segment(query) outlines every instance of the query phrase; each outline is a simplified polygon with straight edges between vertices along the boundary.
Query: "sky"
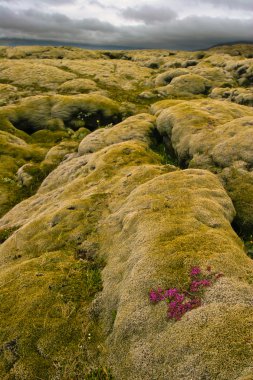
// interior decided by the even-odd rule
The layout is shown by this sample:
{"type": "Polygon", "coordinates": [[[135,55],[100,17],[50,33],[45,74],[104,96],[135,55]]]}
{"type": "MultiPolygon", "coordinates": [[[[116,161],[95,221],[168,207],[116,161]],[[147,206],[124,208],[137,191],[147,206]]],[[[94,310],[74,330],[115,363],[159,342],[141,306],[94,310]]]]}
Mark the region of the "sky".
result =
{"type": "Polygon", "coordinates": [[[253,0],[134,0],[66,0],[0,0],[0,37],[39,39],[50,40],[57,40],[65,42],[75,42],[84,44],[113,45],[123,47],[146,48],[189,49],[189,50],[205,48],[220,43],[238,41],[253,41],[253,0]]]}

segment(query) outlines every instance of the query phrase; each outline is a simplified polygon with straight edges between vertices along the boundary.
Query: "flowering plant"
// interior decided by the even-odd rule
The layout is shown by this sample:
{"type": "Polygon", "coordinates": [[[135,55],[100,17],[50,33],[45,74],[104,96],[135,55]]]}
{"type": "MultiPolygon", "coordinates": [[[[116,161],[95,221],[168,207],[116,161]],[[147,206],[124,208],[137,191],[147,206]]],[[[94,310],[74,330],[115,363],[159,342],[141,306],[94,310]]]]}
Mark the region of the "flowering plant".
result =
{"type": "Polygon", "coordinates": [[[161,301],[166,301],[168,308],[167,313],[168,319],[180,320],[183,315],[187,312],[197,307],[201,306],[201,298],[203,294],[204,289],[211,286],[215,281],[223,275],[222,273],[216,273],[212,272],[210,266],[207,267],[204,274],[200,268],[196,266],[197,267],[192,267],[189,274],[190,278],[190,282],[188,287],[186,290],[182,290],[175,288],[171,288],[164,290],[161,287],[156,290],[152,289],[149,293],[149,298],[152,303],[157,303],[161,301]]]}

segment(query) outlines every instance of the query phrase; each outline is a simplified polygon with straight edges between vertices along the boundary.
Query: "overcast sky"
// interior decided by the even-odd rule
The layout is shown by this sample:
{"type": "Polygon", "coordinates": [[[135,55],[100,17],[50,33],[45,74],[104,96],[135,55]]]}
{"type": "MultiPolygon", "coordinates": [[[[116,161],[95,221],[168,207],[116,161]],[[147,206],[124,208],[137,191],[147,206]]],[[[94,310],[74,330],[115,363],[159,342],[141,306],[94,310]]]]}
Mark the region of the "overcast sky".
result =
{"type": "Polygon", "coordinates": [[[200,49],[218,43],[242,40],[253,40],[253,0],[129,0],[62,0],[0,0],[0,37],[10,37],[57,40],[68,42],[79,42],[85,44],[113,45],[144,48],[193,49],[200,49]]]}

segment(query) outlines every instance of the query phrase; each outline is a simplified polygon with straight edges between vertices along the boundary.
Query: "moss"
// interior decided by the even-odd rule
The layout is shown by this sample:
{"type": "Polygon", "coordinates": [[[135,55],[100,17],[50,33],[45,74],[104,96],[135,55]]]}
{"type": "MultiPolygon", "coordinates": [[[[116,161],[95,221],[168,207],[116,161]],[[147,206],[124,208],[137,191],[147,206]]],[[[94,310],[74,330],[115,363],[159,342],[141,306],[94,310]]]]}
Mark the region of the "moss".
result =
{"type": "Polygon", "coordinates": [[[228,180],[226,187],[231,198],[235,206],[237,213],[234,223],[236,230],[246,241],[252,232],[253,224],[252,212],[253,214],[253,205],[252,201],[253,197],[253,180],[251,174],[246,172],[242,173],[236,169],[232,169],[232,172],[228,180]]]}
{"type": "MultiPolygon", "coordinates": [[[[36,96],[23,100],[19,104],[6,107],[0,116],[5,121],[10,122],[14,125],[16,129],[20,129],[28,134],[32,134],[41,129],[60,130],[64,130],[65,126],[70,127],[72,121],[76,119],[76,122],[84,120],[86,127],[94,130],[97,126],[97,119],[102,126],[114,122],[121,121],[121,110],[118,103],[101,95],[90,94],[92,95],[84,94],[85,95],[67,96],[58,95],[52,96],[36,96]]],[[[80,128],[80,124],[73,127],[76,129],[80,128]]]]}
{"type": "Polygon", "coordinates": [[[47,88],[53,88],[69,79],[72,79],[76,76],[73,74],[67,73],[55,67],[46,65],[42,63],[33,60],[31,61],[26,61],[25,64],[21,61],[17,60],[18,61],[5,62],[5,64],[2,64],[2,68],[0,76],[0,80],[9,79],[13,84],[20,85],[24,85],[31,86],[36,85],[41,86],[47,88]]]}
{"type": "MultiPolygon", "coordinates": [[[[243,165],[237,160],[248,160],[250,148],[233,151],[235,145],[229,134],[249,131],[252,113],[248,107],[205,99],[185,100],[165,100],[152,105],[152,113],[159,115],[157,124],[162,136],[155,132],[156,118],[149,114],[139,114],[113,126],[120,118],[147,108],[155,100],[138,98],[143,90],[151,91],[158,72],[146,67],[154,57],[160,66],[159,73],[171,66],[180,66],[196,58],[197,53],[177,52],[151,51],[115,53],[113,59],[97,60],[105,53],[71,49],[42,47],[5,49],[3,55],[12,57],[11,61],[1,60],[1,72],[10,82],[24,64],[31,68],[31,78],[14,78],[22,101],[0,108],[1,150],[0,203],[5,209],[27,197],[1,218],[0,275],[0,376],[7,380],[56,379],[122,379],[202,379],[206,378],[233,379],[248,375],[252,356],[252,347],[248,344],[252,322],[252,262],[244,251],[251,248],[251,234],[246,236],[245,247],[230,226],[235,214],[231,198],[239,211],[236,221],[241,225],[246,221],[250,223],[250,163],[243,165]],[[196,265],[204,268],[210,264],[214,271],[225,273],[206,293],[201,307],[188,313],[177,323],[168,322],[164,317],[164,305],[149,305],[148,294],[150,288],[160,286],[185,288],[189,282],[189,268],[196,265]],[[108,94],[112,99],[96,94],[65,96],[53,94],[60,88],[83,92],[85,82],[108,94]],[[218,171],[229,192],[229,197],[216,176],[207,171],[196,169],[180,170],[169,164],[178,156],[181,164],[218,171]],[[33,180],[28,186],[21,186],[15,175],[20,168],[20,177],[27,175],[33,180]],[[48,74],[45,86],[36,77],[39,66],[48,74]],[[61,73],[70,80],[62,82],[56,77],[61,73]],[[236,174],[229,165],[236,160],[236,174]],[[26,62],[16,62],[14,57],[22,57],[26,62]],[[91,133],[86,127],[93,129],[106,126],[91,133]],[[223,140],[216,144],[221,135],[223,140]]],[[[206,77],[213,83],[215,73],[229,83],[238,59],[227,55],[210,53],[196,66],[188,68],[189,89],[197,94],[188,93],[185,97],[206,97],[206,77]]],[[[172,80],[179,87],[185,85],[182,75],[172,80]]]]}
{"type": "Polygon", "coordinates": [[[32,141],[37,144],[40,145],[49,145],[50,147],[60,142],[64,139],[69,138],[69,136],[68,131],[59,131],[43,130],[39,130],[31,135],[32,141]]]}
{"type": "Polygon", "coordinates": [[[0,115],[0,130],[11,134],[25,141],[26,142],[30,142],[31,140],[29,135],[23,131],[20,130],[14,127],[10,121],[9,122],[8,118],[2,117],[0,115]]]}
{"type": "MultiPolygon", "coordinates": [[[[2,289],[1,308],[7,321],[12,327],[11,331],[5,328],[5,333],[0,335],[4,345],[15,336],[17,337],[17,357],[11,368],[4,369],[19,378],[34,378],[43,374],[43,378],[49,379],[51,371],[55,368],[53,372],[57,373],[57,369],[53,363],[63,365],[64,361],[72,361],[75,356],[75,351],[78,346],[82,346],[82,342],[89,337],[82,332],[85,327],[85,318],[83,314],[89,301],[101,287],[101,282],[99,270],[95,263],[76,262],[71,256],[71,252],[61,253],[54,252],[49,255],[44,255],[40,260],[15,266],[17,280],[15,284],[11,283],[2,289]],[[13,300],[16,304],[16,315],[10,316],[7,311],[13,300]],[[11,291],[16,294],[11,300],[7,295],[11,291]],[[29,373],[26,377],[18,373],[23,366],[23,373],[29,373]],[[24,297],[25,292],[30,299],[29,303],[25,302],[24,297]],[[30,291],[35,285],[38,292],[30,291]],[[44,293],[43,302],[41,297],[44,293]]],[[[85,361],[88,370],[87,358],[84,351],[80,347],[79,354],[83,351],[82,358],[84,371],[85,361]]],[[[69,375],[61,370],[63,379],[67,379],[69,375]]],[[[81,374],[77,372],[74,377],[80,379],[81,374]]],[[[8,277],[4,277],[5,284],[8,277]]],[[[84,345],[88,344],[87,340],[84,345]]]]}
{"type": "MultiPolygon", "coordinates": [[[[47,215],[36,222],[28,224],[23,231],[18,231],[19,254],[16,258],[12,256],[14,251],[7,248],[5,258],[11,263],[6,271],[1,271],[2,292],[0,298],[0,319],[5,318],[5,322],[0,337],[3,350],[0,354],[0,370],[2,375],[17,379],[29,379],[43,376],[43,380],[58,376],[62,379],[76,378],[81,380],[87,375],[98,376],[97,378],[109,379],[109,372],[104,368],[99,366],[97,342],[102,339],[98,324],[94,325],[88,313],[88,307],[97,292],[102,291],[101,271],[105,263],[99,256],[95,255],[88,259],[76,259],[76,251],[84,239],[96,239],[96,225],[104,207],[105,194],[94,194],[88,199],[74,203],[51,216],[47,215]],[[13,361],[7,363],[6,344],[13,339],[17,339],[17,354],[13,361]],[[16,312],[8,314],[15,304],[16,312]],[[26,244],[29,235],[30,247],[26,244]],[[26,236],[25,241],[21,236],[26,236]],[[9,324],[12,328],[8,329],[9,324]]],[[[15,245],[16,238],[6,243],[15,245]]]]}
{"type": "Polygon", "coordinates": [[[1,244],[11,236],[17,229],[17,227],[14,227],[6,229],[0,231],[0,244],[1,244]]]}
{"type": "Polygon", "coordinates": [[[109,370],[105,368],[100,368],[92,370],[89,374],[85,375],[85,380],[112,380],[113,378],[111,374],[110,370],[109,370]]]}
{"type": "MultiPolygon", "coordinates": [[[[30,137],[24,134],[27,141],[25,141],[11,132],[0,131],[0,140],[1,144],[0,153],[1,160],[0,165],[1,176],[0,177],[0,187],[1,191],[0,204],[0,214],[3,215],[12,207],[23,199],[28,197],[35,193],[38,188],[45,177],[58,165],[65,155],[76,150],[78,142],[78,135],[73,140],[68,131],[56,132],[42,130],[37,132],[30,137]],[[58,142],[61,143],[55,147],[54,152],[49,153],[49,149],[58,142]],[[29,182],[23,181],[23,176],[27,174],[30,178],[29,182]],[[22,175],[20,171],[22,168],[22,175]]],[[[23,137],[22,133],[19,134],[23,137]]]]}

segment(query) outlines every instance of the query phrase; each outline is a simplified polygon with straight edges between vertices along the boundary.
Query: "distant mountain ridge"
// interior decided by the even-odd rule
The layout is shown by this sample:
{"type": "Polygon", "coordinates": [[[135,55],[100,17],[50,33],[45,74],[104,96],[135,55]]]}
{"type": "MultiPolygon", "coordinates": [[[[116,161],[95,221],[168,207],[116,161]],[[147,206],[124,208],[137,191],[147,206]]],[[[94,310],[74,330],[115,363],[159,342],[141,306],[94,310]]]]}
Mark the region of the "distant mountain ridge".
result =
{"type": "MultiPolygon", "coordinates": [[[[91,44],[74,42],[54,40],[27,39],[11,38],[6,38],[2,37],[0,40],[0,45],[9,46],[31,46],[35,45],[44,46],[63,46],[74,47],[92,50],[149,50],[149,48],[145,48],[141,46],[136,47],[119,45],[109,45],[91,44]]],[[[198,49],[183,49],[193,51],[200,50],[208,50],[217,47],[224,46],[228,46],[242,44],[246,44],[250,45],[253,44],[253,40],[251,41],[247,41],[242,41],[224,42],[205,47],[198,49]]],[[[167,48],[159,49],[160,50],[166,49],[171,50],[169,46],[167,48]]],[[[171,49],[174,50],[181,50],[180,47],[177,49],[171,49]]],[[[155,50],[154,48],[150,48],[151,50],[155,50]]]]}
{"type": "Polygon", "coordinates": [[[0,38],[0,45],[13,46],[24,46],[22,45],[29,46],[37,45],[44,46],[62,46],[66,47],[66,46],[86,49],[93,50],[105,50],[103,49],[110,50],[133,50],[137,48],[135,48],[127,46],[109,45],[97,45],[81,43],[71,42],[52,40],[41,40],[29,39],[7,38],[0,38]]]}
{"type": "Polygon", "coordinates": [[[237,45],[240,44],[241,46],[241,44],[245,45],[243,44],[249,45],[253,44],[253,40],[251,41],[247,41],[243,40],[245,41],[237,41],[222,43],[220,43],[213,45],[207,49],[211,49],[216,47],[227,46],[237,45]]]}

